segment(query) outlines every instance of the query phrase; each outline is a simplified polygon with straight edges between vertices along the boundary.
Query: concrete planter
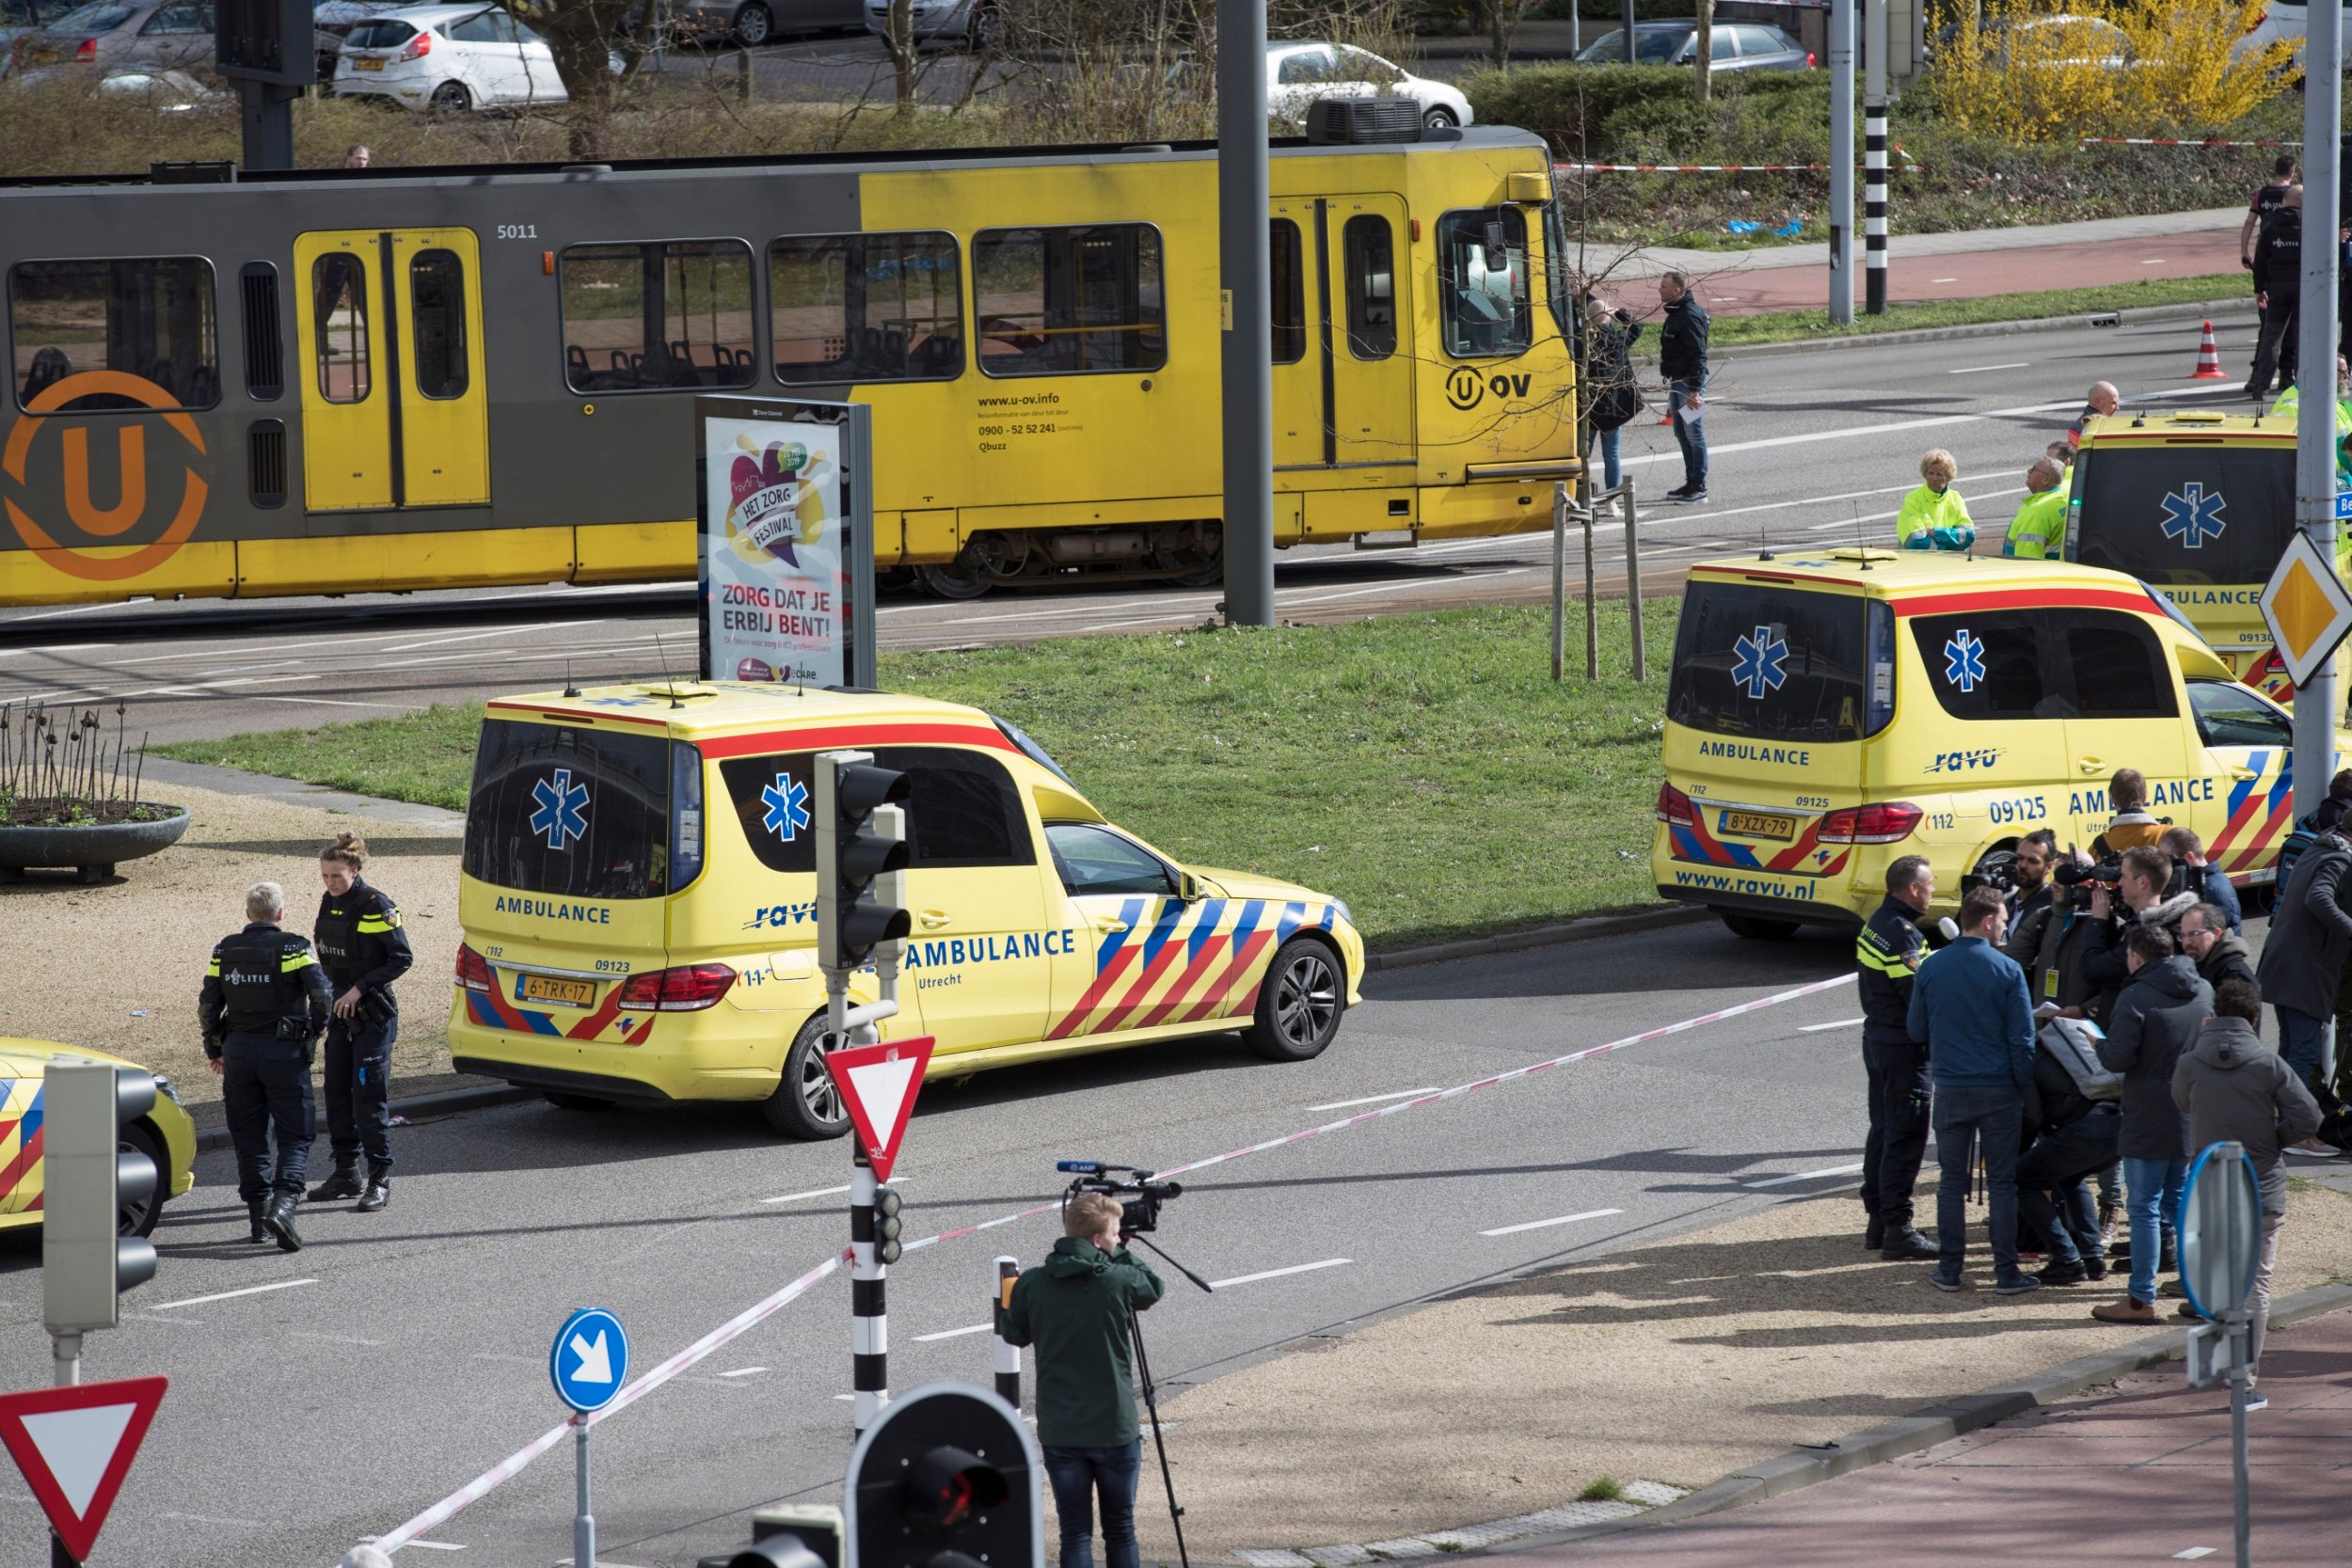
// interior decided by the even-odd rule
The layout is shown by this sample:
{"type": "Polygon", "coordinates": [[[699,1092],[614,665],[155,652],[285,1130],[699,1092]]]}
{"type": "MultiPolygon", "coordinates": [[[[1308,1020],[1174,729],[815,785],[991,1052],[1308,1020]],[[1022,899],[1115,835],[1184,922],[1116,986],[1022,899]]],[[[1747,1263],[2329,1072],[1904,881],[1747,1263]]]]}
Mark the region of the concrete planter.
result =
{"type": "Polygon", "coordinates": [[[11,879],[28,868],[72,868],[83,883],[96,883],[113,876],[117,863],[153,854],[175,844],[185,832],[191,820],[185,807],[167,806],[171,815],[157,820],[76,826],[0,826],[0,879],[11,879]]]}

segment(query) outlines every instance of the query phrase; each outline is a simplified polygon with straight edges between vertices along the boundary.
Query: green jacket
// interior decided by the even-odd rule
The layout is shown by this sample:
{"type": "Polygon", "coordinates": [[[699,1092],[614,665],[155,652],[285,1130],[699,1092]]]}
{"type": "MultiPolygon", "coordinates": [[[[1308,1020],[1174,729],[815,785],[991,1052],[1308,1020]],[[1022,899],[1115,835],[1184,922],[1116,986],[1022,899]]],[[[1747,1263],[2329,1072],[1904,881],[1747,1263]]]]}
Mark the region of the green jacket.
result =
{"type": "Polygon", "coordinates": [[[1967,549],[1974,543],[1975,531],[1965,502],[1956,489],[1948,488],[1939,494],[1924,483],[1907,494],[1895,522],[1899,547],[1960,552],[1967,549]]]}
{"type": "Polygon", "coordinates": [[[1066,1237],[1057,1242],[1045,1264],[1024,1273],[1015,1283],[1004,1316],[1003,1334],[1012,1345],[1036,1347],[1037,1436],[1042,1446],[1065,1448],[1120,1448],[1138,1439],[1139,1429],[1134,1395],[1129,1327],[1131,1312],[1144,1310],[1161,1299],[1165,1287],[1153,1271],[1124,1247],[1106,1255],[1087,1239],[1066,1237]]]}
{"type": "Polygon", "coordinates": [[[2066,523],[2068,490],[2063,483],[2050,490],[2028,496],[2008,530],[2003,554],[2023,559],[2044,559],[2056,557],[2062,543],[2066,523]]]}

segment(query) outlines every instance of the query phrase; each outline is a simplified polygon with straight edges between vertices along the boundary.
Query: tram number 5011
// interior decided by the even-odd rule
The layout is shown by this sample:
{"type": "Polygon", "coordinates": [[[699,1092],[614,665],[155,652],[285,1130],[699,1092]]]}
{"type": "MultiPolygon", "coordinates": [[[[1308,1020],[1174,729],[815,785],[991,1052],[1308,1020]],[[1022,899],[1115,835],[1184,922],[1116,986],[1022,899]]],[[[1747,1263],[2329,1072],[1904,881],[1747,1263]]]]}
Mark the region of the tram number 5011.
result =
{"type": "Polygon", "coordinates": [[[534,224],[501,224],[497,227],[497,237],[501,240],[534,240],[538,237],[534,224]]]}

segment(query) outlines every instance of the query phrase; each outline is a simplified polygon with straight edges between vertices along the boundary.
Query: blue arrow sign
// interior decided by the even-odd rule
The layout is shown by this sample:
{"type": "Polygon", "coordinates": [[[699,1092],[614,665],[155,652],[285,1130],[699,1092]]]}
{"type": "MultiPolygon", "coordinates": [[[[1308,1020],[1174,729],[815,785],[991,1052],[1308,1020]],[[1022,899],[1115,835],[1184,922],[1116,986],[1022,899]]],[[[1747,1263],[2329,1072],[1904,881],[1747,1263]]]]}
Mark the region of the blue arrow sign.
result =
{"type": "Polygon", "coordinates": [[[626,1381],[628,1356],[628,1338],[617,1317],[604,1308],[581,1308],[570,1314],[557,1333],[550,1354],[549,1372],[556,1395],[569,1407],[583,1414],[599,1410],[615,1397],[626,1381]]]}
{"type": "Polygon", "coordinates": [[[2335,520],[2342,521],[2352,520],[2352,490],[2341,490],[2335,493],[2333,514],[2335,520]]]}

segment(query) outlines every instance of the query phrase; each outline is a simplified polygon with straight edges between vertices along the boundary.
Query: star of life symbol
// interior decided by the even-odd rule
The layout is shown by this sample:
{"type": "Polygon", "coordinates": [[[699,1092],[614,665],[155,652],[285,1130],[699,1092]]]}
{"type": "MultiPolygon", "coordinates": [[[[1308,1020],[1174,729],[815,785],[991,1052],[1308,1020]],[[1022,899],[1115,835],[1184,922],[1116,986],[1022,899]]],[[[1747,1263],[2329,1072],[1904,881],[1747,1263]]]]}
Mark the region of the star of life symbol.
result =
{"type": "Polygon", "coordinates": [[[2164,496],[2162,531],[2168,538],[2177,539],[2185,548],[2197,549],[2209,539],[2217,539],[2228,526],[2221,514],[2227,502],[2219,491],[2208,493],[2201,482],[2186,482],[2180,490],[2164,496]]]}
{"type": "Polygon", "coordinates": [[[763,823],[765,830],[777,834],[782,841],[788,843],[796,839],[800,832],[807,828],[811,820],[807,808],[808,790],[787,772],[779,772],[773,784],[763,787],[760,799],[766,808],[763,823]]]}
{"type": "Polygon", "coordinates": [[[1983,657],[1983,642],[1963,627],[1943,646],[1947,662],[1945,673],[1947,682],[1963,693],[1972,692],[1975,686],[1986,680],[1986,670],[1983,657]]]}
{"type": "Polygon", "coordinates": [[[538,808],[529,820],[532,832],[546,839],[552,849],[561,852],[570,839],[584,838],[586,831],[585,809],[590,794],[585,784],[574,784],[569,768],[557,768],[551,780],[541,780],[534,784],[531,797],[538,808]]]}
{"type": "Polygon", "coordinates": [[[1733,685],[1744,688],[1751,699],[1760,699],[1770,690],[1777,690],[1785,682],[1788,645],[1767,626],[1757,626],[1752,633],[1736,641],[1734,648],[1739,657],[1731,673],[1733,685]]]}

